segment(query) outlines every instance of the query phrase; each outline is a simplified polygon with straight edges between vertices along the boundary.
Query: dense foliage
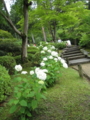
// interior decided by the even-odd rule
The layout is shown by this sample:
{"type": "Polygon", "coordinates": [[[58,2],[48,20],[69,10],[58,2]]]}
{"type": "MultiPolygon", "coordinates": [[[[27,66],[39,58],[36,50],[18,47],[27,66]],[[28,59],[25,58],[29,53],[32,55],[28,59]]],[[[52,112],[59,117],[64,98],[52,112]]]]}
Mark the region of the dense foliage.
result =
{"type": "Polygon", "coordinates": [[[16,62],[14,58],[10,56],[1,56],[0,59],[0,64],[5,67],[8,71],[9,74],[14,74],[15,70],[14,67],[16,64],[16,62]]]}
{"type": "Polygon", "coordinates": [[[2,102],[6,100],[7,96],[9,96],[10,95],[12,90],[11,89],[11,79],[9,74],[8,73],[8,72],[5,67],[4,67],[0,65],[0,102],[2,102]]]}
{"type": "Polygon", "coordinates": [[[17,41],[12,39],[11,41],[7,40],[1,40],[0,45],[0,49],[1,53],[0,51],[0,56],[2,56],[6,54],[9,55],[14,56],[22,54],[21,53],[21,46],[14,42],[17,41]]]}

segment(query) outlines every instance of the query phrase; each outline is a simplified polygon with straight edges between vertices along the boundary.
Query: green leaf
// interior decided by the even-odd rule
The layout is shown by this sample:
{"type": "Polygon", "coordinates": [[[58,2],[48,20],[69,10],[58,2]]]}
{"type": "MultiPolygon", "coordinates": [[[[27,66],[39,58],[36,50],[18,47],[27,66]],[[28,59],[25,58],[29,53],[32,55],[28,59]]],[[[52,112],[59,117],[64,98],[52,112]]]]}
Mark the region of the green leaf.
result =
{"type": "Polygon", "coordinates": [[[20,82],[22,79],[21,77],[17,77],[16,79],[15,77],[16,81],[20,82]]]}
{"type": "Polygon", "coordinates": [[[27,106],[27,101],[23,100],[21,100],[20,103],[21,106],[27,106]]]}
{"type": "Polygon", "coordinates": [[[19,98],[21,97],[21,93],[19,91],[17,94],[18,99],[19,98]]]}
{"type": "Polygon", "coordinates": [[[31,117],[32,115],[29,111],[26,113],[28,117],[31,117]]]}
{"type": "Polygon", "coordinates": [[[17,107],[16,105],[12,106],[10,109],[10,113],[14,113],[16,111],[17,107]]]}
{"type": "Polygon", "coordinates": [[[21,120],[25,120],[25,116],[21,116],[21,120]]]}
{"type": "Polygon", "coordinates": [[[9,105],[10,105],[14,103],[14,99],[12,99],[9,101],[9,105]]]}
{"type": "Polygon", "coordinates": [[[30,92],[32,93],[28,94],[28,97],[34,97],[35,93],[36,92],[30,92]]]}
{"type": "Polygon", "coordinates": [[[31,103],[32,108],[35,109],[37,106],[37,101],[35,100],[34,99],[31,103]]]}
{"type": "Polygon", "coordinates": [[[47,98],[43,95],[41,95],[43,99],[45,99],[47,98]]]}
{"type": "Polygon", "coordinates": [[[16,100],[15,100],[12,102],[16,105],[19,101],[18,99],[16,100]]]}
{"type": "Polygon", "coordinates": [[[21,106],[20,113],[25,113],[25,109],[26,108],[22,107],[21,106]]]}

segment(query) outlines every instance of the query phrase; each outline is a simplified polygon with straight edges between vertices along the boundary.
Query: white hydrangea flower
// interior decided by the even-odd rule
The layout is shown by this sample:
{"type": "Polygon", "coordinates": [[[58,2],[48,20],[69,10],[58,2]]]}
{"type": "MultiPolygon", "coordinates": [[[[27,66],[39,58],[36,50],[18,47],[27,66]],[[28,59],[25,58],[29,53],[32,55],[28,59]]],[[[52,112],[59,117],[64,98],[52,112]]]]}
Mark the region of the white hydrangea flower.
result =
{"type": "Polygon", "coordinates": [[[58,59],[60,62],[62,58],[60,57],[58,57],[58,59]]]}
{"type": "Polygon", "coordinates": [[[50,53],[51,53],[51,50],[46,50],[50,53]]]}
{"type": "Polygon", "coordinates": [[[29,43],[27,46],[30,47],[29,43]]]}
{"type": "Polygon", "coordinates": [[[25,71],[22,71],[21,74],[27,74],[29,72],[25,71]]]}
{"type": "Polygon", "coordinates": [[[22,66],[20,65],[16,65],[15,68],[16,71],[21,71],[22,70],[22,66]]]}
{"type": "Polygon", "coordinates": [[[48,48],[46,47],[44,47],[43,50],[48,50],[48,48]]]}
{"type": "Polygon", "coordinates": [[[41,70],[39,70],[36,74],[38,79],[42,80],[46,80],[47,76],[46,73],[45,73],[41,70]]]}
{"type": "Polygon", "coordinates": [[[43,62],[40,63],[41,66],[45,66],[45,63],[43,62]]]}
{"type": "Polygon", "coordinates": [[[32,69],[30,72],[30,75],[33,75],[34,73],[34,71],[32,69]]]}
{"type": "Polygon", "coordinates": [[[46,73],[48,73],[48,70],[46,69],[41,70],[46,73]]]}
{"type": "Polygon", "coordinates": [[[45,51],[41,51],[41,53],[45,53],[45,51]]]}
{"type": "Polygon", "coordinates": [[[52,59],[53,59],[53,56],[50,56],[47,58],[52,59]]]}
{"type": "Polygon", "coordinates": [[[55,47],[53,46],[50,48],[55,49],[55,47]]]}
{"type": "Polygon", "coordinates": [[[65,68],[69,68],[68,67],[67,63],[63,63],[63,67],[65,68]]]}
{"type": "Polygon", "coordinates": [[[48,42],[45,43],[48,44],[48,42]]]}
{"type": "Polygon", "coordinates": [[[43,58],[43,61],[47,61],[48,60],[45,56],[45,58],[43,58]]]}
{"type": "Polygon", "coordinates": [[[41,69],[37,67],[35,70],[35,74],[36,73],[41,69]]]}
{"type": "Polygon", "coordinates": [[[61,60],[60,60],[62,64],[65,63],[65,60],[61,58],[61,60]]]}
{"type": "Polygon", "coordinates": [[[58,53],[54,51],[52,51],[51,54],[52,56],[57,57],[58,57],[58,53]]]}
{"type": "Polygon", "coordinates": [[[45,82],[41,80],[39,81],[38,82],[38,83],[43,85],[44,83],[45,82]]]}
{"type": "Polygon", "coordinates": [[[59,60],[56,58],[53,59],[57,62],[59,60]]]}

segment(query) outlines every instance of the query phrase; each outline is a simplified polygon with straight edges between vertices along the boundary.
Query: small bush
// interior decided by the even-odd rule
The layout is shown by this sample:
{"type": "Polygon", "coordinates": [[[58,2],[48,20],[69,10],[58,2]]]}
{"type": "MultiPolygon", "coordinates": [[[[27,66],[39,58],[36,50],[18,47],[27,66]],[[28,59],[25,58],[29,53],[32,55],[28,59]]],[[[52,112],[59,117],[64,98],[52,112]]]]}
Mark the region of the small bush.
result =
{"type": "Polygon", "coordinates": [[[28,68],[28,66],[30,70],[30,67],[34,67],[33,66],[32,62],[28,61],[30,62],[25,63],[21,66],[23,66],[23,68],[28,68]]]}
{"type": "Polygon", "coordinates": [[[1,56],[0,59],[0,64],[5,67],[6,67],[7,71],[8,69],[9,74],[14,74],[14,70],[15,72],[14,67],[16,64],[16,62],[14,58],[10,56],[1,56]]]}
{"type": "Polygon", "coordinates": [[[90,34],[86,35],[88,34],[83,34],[79,43],[79,44],[81,47],[85,47],[90,48],[90,34]]]}
{"type": "Polygon", "coordinates": [[[33,46],[32,46],[28,48],[28,59],[32,64],[33,67],[35,65],[36,67],[39,63],[40,57],[40,53],[38,48],[33,46]]]}
{"type": "Polygon", "coordinates": [[[5,67],[4,67],[0,65],[0,102],[1,102],[5,101],[8,95],[10,95],[11,91],[11,81],[10,83],[11,79],[8,73],[8,72],[5,67]]]}
{"type": "Polygon", "coordinates": [[[35,54],[30,54],[29,52],[28,56],[28,60],[32,63],[32,66],[38,66],[40,62],[40,52],[36,52],[35,54]]]}
{"type": "Polygon", "coordinates": [[[21,53],[21,46],[18,45],[14,43],[10,42],[1,42],[0,45],[0,50],[1,50],[7,53],[8,55],[8,53],[12,53],[12,56],[20,55],[21,53]]]}
{"type": "Polygon", "coordinates": [[[4,51],[2,50],[1,50],[0,51],[0,56],[4,56],[8,54],[4,51]]]}
{"type": "Polygon", "coordinates": [[[17,64],[20,64],[21,62],[21,55],[17,55],[19,56],[15,56],[14,58],[17,64]]]}
{"type": "Polygon", "coordinates": [[[6,38],[2,39],[4,38],[0,38],[0,43],[3,42],[16,42],[18,40],[15,38],[6,38]]]}
{"type": "Polygon", "coordinates": [[[12,34],[7,31],[1,30],[0,28],[0,38],[13,38],[13,36],[11,35],[12,34]]]}
{"type": "Polygon", "coordinates": [[[57,50],[64,49],[66,46],[66,42],[63,42],[59,43],[54,43],[52,44],[56,47],[55,48],[59,49],[57,50]]]}
{"type": "Polygon", "coordinates": [[[38,50],[38,48],[33,46],[29,46],[31,47],[28,47],[27,52],[33,54],[35,54],[38,50]]]}

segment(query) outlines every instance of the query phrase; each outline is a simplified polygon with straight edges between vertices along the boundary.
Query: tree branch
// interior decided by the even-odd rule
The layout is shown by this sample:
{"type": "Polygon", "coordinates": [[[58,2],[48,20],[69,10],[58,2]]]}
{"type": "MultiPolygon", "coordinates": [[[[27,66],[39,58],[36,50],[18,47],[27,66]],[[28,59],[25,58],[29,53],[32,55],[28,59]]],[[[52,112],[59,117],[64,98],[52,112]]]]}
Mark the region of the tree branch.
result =
{"type": "Polygon", "coordinates": [[[2,0],[2,1],[4,5],[5,10],[8,17],[10,17],[9,14],[9,12],[8,11],[4,0],[2,0]]]}
{"type": "Polygon", "coordinates": [[[32,5],[32,4],[31,0],[28,4],[28,6],[32,5]]]}
{"type": "Polygon", "coordinates": [[[19,31],[18,30],[14,25],[11,20],[10,17],[5,16],[0,10],[0,13],[10,25],[14,30],[17,34],[21,36],[21,32],[19,31]]]}

